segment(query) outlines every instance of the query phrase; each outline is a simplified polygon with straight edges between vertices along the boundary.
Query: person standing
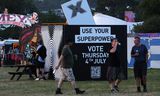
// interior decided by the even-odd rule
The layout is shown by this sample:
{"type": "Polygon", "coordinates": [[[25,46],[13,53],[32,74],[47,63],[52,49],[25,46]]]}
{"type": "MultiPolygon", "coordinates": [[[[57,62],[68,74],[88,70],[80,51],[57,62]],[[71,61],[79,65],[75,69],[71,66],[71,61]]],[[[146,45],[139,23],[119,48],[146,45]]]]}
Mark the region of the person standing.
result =
{"type": "Polygon", "coordinates": [[[36,64],[36,73],[37,73],[37,78],[35,80],[45,79],[45,76],[44,75],[45,58],[46,58],[47,54],[46,54],[46,49],[42,42],[39,42],[39,44],[37,48],[37,64],[36,64]],[[41,73],[41,76],[40,76],[40,73],[41,73]],[[42,71],[40,72],[40,71],[42,71]]]}
{"type": "Polygon", "coordinates": [[[78,88],[77,88],[76,84],[75,79],[72,68],[74,64],[74,61],[72,52],[70,48],[71,47],[73,43],[69,41],[66,41],[66,43],[63,48],[60,56],[58,64],[55,68],[55,70],[56,70],[60,68],[62,75],[59,79],[58,84],[56,91],[56,94],[64,94],[61,92],[61,88],[64,80],[66,80],[70,82],[76,93],[77,94],[82,94],[86,91],[82,91],[78,88]]]}
{"type": "Polygon", "coordinates": [[[112,93],[119,92],[118,85],[120,83],[121,79],[121,71],[120,64],[119,51],[118,47],[119,43],[117,39],[115,38],[114,37],[111,41],[111,48],[109,50],[109,57],[108,62],[109,60],[107,70],[107,80],[109,83],[111,90],[112,93]]]}
{"type": "Polygon", "coordinates": [[[4,52],[3,47],[0,47],[0,68],[2,65],[3,58],[4,52]]]}
{"type": "Polygon", "coordinates": [[[147,73],[147,65],[148,55],[148,51],[145,45],[141,44],[140,41],[140,37],[135,37],[134,40],[135,45],[133,46],[131,52],[131,56],[135,59],[134,66],[134,74],[136,82],[137,88],[137,92],[141,92],[141,87],[140,87],[142,84],[143,88],[143,92],[147,92],[147,86],[146,88],[147,82],[146,84],[147,79],[146,81],[147,73]]]}

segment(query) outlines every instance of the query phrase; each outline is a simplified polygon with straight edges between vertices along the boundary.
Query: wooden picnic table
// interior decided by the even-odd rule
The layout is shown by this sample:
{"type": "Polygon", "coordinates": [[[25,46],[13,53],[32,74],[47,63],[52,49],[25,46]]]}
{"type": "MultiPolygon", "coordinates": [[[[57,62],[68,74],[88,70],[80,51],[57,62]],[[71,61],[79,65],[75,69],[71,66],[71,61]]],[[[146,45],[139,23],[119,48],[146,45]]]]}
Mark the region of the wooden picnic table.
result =
{"type": "Polygon", "coordinates": [[[16,72],[7,72],[11,75],[12,75],[10,79],[11,80],[13,80],[16,75],[18,76],[17,79],[18,81],[22,76],[22,75],[26,74],[29,75],[30,78],[33,78],[32,74],[34,74],[36,77],[36,74],[33,69],[35,69],[35,65],[12,65],[8,67],[14,67],[18,68],[14,71],[16,72]]]}

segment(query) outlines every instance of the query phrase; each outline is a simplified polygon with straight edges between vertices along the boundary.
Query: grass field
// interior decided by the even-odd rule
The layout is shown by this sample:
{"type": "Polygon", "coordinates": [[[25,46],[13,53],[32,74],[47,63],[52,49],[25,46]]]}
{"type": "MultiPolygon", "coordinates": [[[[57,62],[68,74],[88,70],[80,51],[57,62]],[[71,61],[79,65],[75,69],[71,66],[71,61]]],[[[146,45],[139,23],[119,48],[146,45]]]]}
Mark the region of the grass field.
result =
{"type": "MultiPolygon", "coordinates": [[[[85,89],[87,91],[85,94],[81,95],[76,95],[68,82],[65,82],[62,90],[64,94],[59,96],[62,96],[103,96],[160,96],[160,70],[153,69],[149,69],[148,72],[148,92],[146,93],[137,93],[134,79],[132,69],[129,69],[128,72],[128,80],[124,81],[120,84],[120,92],[116,94],[111,94],[108,85],[107,81],[78,81],[77,84],[81,89],[85,89]]],[[[55,96],[56,83],[52,80],[40,81],[28,80],[28,78],[27,76],[23,76],[20,80],[21,81],[12,81],[8,79],[10,79],[10,75],[8,75],[8,71],[14,70],[16,69],[10,68],[0,67],[0,96],[55,96]]]]}

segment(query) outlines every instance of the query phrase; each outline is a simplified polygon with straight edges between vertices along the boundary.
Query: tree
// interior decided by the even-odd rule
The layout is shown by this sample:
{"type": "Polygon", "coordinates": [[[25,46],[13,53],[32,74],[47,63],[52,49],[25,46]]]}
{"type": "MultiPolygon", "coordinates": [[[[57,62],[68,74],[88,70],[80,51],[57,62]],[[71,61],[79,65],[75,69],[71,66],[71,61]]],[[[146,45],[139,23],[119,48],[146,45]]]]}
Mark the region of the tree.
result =
{"type": "Polygon", "coordinates": [[[144,20],[156,15],[160,15],[160,7],[159,9],[160,4],[160,0],[144,0],[139,4],[139,8],[141,11],[141,15],[144,20]]]}
{"type": "Polygon", "coordinates": [[[126,10],[130,10],[135,11],[135,7],[137,6],[139,1],[133,0],[97,0],[97,4],[96,11],[101,13],[110,15],[121,19],[124,19],[124,13],[126,10]]]}
{"type": "Polygon", "coordinates": [[[20,35],[20,33],[22,30],[22,28],[14,26],[15,27],[11,27],[4,29],[6,30],[0,30],[0,37],[4,39],[13,38],[14,39],[18,39],[20,35]]]}
{"type": "Polygon", "coordinates": [[[138,7],[139,13],[140,18],[145,22],[141,25],[136,26],[134,30],[136,31],[134,32],[141,32],[145,33],[154,32],[160,32],[160,22],[159,24],[160,20],[160,11],[159,7],[160,3],[160,0],[143,0],[139,5],[138,7]]]}
{"type": "Polygon", "coordinates": [[[45,13],[40,13],[39,15],[40,19],[39,17],[40,20],[38,20],[42,23],[59,23],[66,22],[66,20],[62,18],[61,17],[56,15],[51,11],[48,12],[50,13],[47,13],[43,14],[45,13]]]}
{"type": "Polygon", "coordinates": [[[35,6],[33,2],[33,0],[0,0],[0,9],[2,13],[4,9],[4,8],[8,8],[9,12],[10,13],[25,14],[31,13],[35,11],[37,12],[38,10],[35,6]]]}

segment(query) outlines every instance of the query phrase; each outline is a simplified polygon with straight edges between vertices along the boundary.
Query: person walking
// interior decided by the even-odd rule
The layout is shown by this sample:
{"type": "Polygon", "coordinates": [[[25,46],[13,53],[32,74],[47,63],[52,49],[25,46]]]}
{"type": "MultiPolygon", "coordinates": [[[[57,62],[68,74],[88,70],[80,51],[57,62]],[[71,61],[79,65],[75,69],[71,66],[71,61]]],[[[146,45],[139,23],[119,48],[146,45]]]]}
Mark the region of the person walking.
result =
{"type": "Polygon", "coordinates": [[[74,61],[72,52],[70,48],[71,47],[73,43],[69,41],[67,41],[64,46],[61,53],[58,64],[55,68],[55,70],[59,69],[59,67],[62,74],[63,75],[59,78],[58,85],[56,90],[56,94],[64,94],[61,92],[61,88],[64,80],[66,80],[70,82],[76,93],[77,94],[82,94],[86,91],[82,91],[78,88],[77,87],[75,80],[75,79],[72,68],[74,64],[74,61]]]}

